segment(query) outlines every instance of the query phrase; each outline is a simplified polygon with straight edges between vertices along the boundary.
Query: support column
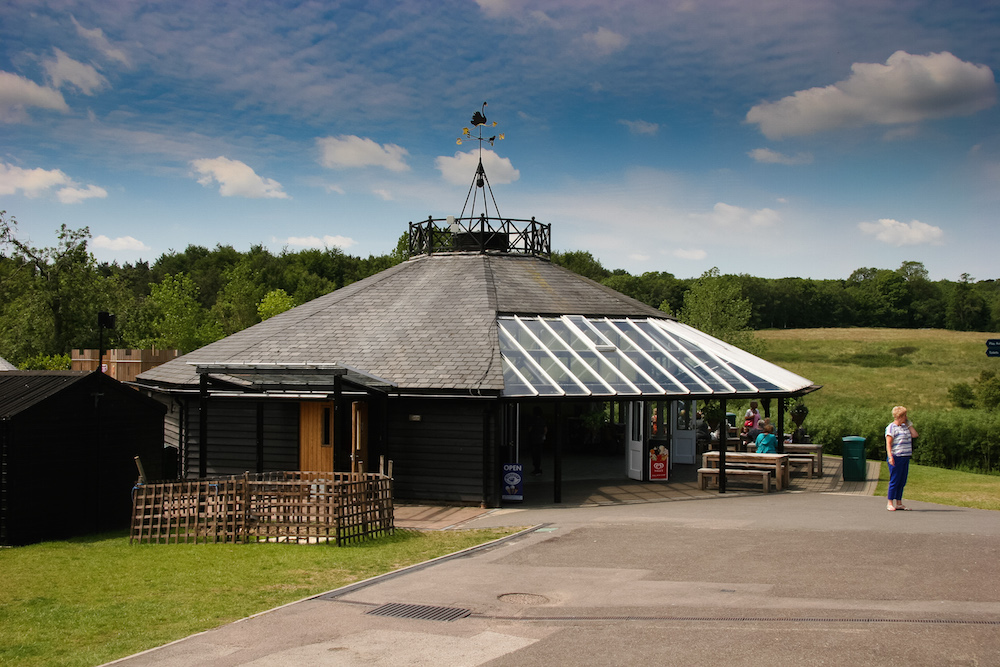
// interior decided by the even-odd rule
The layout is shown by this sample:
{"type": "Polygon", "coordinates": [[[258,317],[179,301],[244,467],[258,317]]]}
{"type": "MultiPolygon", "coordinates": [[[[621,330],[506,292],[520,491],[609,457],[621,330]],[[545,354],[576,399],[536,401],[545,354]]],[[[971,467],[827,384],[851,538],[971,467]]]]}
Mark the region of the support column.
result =
{"type": "Polygon", "coordinates": [[[200,376],[199,388],[199,462],[198,466],[199,474],[199,478],[203,478],[207,477],[207,459],[208,437],[208,378],[207,373],[202,373],[200,376]]]}
{"type": "Polygon", "coordinates": [[[719,493],[722,494],[726,493],[726,461],[727,443],[729,427],[726,410],[726,403],[725,399],[720,399],[722,418],[719,430],[719,444],[720,450],[719,469],[719,493]]]}
{"type": "Polygon", "coordinates": [[[562,434],[561,411],[561,402],[556,402],[554,410],[553,428],[554,434],[553,442],[554,464],[553,468],[554,478],[554,486],[553,490],[554,498],[553,503],[562,503],[562,434]]]}
{"type": "Polygon", "coordinates": [[[777,439],[776,450],[778,454],[785,454],[784,441],[784,419],[786,403],[786,398],[781,396],[778,400],[778,409],[776,431],[777,439]]]}

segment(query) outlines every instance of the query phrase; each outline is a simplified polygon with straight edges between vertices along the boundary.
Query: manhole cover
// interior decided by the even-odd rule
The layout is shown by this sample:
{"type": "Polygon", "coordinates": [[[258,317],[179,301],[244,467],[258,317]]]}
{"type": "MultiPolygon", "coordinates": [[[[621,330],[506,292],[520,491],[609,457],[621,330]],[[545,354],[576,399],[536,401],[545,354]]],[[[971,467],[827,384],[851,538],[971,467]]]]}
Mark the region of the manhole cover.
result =
{"type": "Polygon", "coordinates": [[[399,618],[426,620],[449,621],[469,616],[472,612],[467,609],[408,604],[396,603],[386,603],[366,612],[366,614],[399,618]]]}
{"type": "Polygon", "coordinates": [[[541,595],[524,593],[509,593],[498,596],[498,600],[509,603],[528,606],[529,605],[539,605],[551,602],[547,597],[541,595]]]}

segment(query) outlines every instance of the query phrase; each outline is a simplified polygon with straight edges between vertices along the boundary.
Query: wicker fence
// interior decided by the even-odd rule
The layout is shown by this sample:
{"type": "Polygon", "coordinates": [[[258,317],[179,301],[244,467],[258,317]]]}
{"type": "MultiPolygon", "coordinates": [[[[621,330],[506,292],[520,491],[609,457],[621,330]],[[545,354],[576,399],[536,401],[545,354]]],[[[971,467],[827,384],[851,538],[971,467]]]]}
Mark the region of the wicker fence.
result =
{"type": "Polygon", "coordinates": [[[337,545],[393,533],[392,477],[376,473],[278,472],[265,474],[137,485],[134,493],[132,526],[130,541],[157,543],[242,543],[258,541],[309,543],[334,541],[337,545]]]}

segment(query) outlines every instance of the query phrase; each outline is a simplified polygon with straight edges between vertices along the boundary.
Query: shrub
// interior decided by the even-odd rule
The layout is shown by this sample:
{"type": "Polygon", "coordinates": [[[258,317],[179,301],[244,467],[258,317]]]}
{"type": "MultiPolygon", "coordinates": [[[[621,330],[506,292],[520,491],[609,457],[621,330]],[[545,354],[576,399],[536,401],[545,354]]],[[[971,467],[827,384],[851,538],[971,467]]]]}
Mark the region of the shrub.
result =
{"type": "Polygon", "coordinates": [[[970,384],[962,382],[949,387],[947,395],[950,403],[957,408],[968,409],[974,408],[976,404],[976,395],[974,389],[970,384]]]}
{"type": "MultiPolygon", "coordinates": [[[[914,443],[913,461],[918,464],[979,472],[991,472],[1000,470],[1000,412],[980,409],[973,409],[960,412],[922,410],[913,416],[915,425],[920,435],[914,443]]],[[[824,452],[842,454],[843,436],[860,436],[865,438],[868,459],[882,460],[886,459],[884,432],[886,426],[891,420],[890,407],[880,408],[840,408],[828,410],[812,410],[806,424],[813,441],[824,445],[824,452]]]]}

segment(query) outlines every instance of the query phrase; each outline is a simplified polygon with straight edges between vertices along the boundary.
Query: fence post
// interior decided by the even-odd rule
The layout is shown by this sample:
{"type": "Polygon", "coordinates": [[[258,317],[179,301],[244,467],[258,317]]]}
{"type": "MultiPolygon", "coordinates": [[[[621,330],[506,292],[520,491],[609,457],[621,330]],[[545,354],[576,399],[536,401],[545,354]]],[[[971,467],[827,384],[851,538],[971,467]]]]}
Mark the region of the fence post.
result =
{"type": "Polygon", "coordinates": [[[250,490],[249,471],[245,471],[243,476],[242,521],[241,531],[242,535],[242,543],[248,543],[250,534],[250,503],[251,495],[250,490]]]}

